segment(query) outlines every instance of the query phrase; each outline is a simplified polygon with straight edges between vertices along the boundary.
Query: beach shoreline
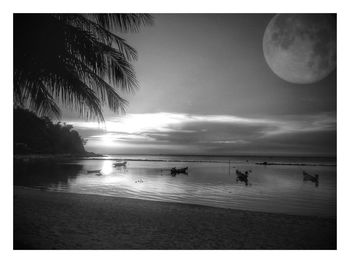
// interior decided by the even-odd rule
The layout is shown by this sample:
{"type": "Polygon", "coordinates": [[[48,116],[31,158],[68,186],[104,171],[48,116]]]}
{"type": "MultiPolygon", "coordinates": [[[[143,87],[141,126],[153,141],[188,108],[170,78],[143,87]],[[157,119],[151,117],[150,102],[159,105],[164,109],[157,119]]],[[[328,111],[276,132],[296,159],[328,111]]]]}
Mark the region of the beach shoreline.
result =
{"type": "Polygon", "coordinates": [[[43,191],[14,186],[14,249],[336,249],[336,219],[278,214],[218,208],[198,205],[173,203],[103,196],[43,191]]]}

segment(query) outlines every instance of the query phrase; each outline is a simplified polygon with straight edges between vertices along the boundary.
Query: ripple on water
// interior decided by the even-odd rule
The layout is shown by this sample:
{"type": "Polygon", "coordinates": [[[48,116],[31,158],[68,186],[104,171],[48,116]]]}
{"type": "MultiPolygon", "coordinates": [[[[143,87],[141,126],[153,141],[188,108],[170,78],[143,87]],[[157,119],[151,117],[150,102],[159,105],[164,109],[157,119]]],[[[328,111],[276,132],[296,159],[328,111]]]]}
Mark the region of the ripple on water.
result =
{"type": "Polygon", "coordinates": [[[177,162],[129,161],[126,169],[113,169],[111,160],[85,160],[75,163],[75,168],[67,171],[67,167],[61,170],[59,166],[54,171],[44,171],[32,173],[27,172],[25,179],[17,175],[15,184],[54,191],[83,193],[143,199],[148,200],[199,204],[227,208],[272,212],[280,212],[294,214],[328,216],[335,216],[336,200],[336,166],[330,166],[310,167],[310,172],[320,174],[320,182],[317,188],[312,182],[303,182],[301,171],[298,166],[272,166],[264,167],[241,161],[231,165],[239,168],[231,169],[232,175],[228,174],[227,164],[220,162],[177,162]],[[243,182],[236,182],[235,169],[252,170],[247,187],[243,182]],[[179,174],[173,178],[168,171],[161,171],[170,167],[184,167],[189,166],[189,175],[179,174]],[[100,176],[85,173],[87,169],[103,169],[104,173],[100,176]],[[30,175],[32,180],[27,180],[30,175]]]}

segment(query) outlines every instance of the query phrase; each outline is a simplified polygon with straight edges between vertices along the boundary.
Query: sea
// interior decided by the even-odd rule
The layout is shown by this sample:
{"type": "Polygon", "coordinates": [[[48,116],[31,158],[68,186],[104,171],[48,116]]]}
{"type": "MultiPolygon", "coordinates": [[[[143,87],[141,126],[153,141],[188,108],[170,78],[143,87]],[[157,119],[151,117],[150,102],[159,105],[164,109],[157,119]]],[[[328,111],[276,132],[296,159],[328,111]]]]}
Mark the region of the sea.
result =
{"type": "Polygon", "coordinates": [[[187,156],[165,155],[106,155],[105,157],[76,159],[60,161],[28,162],[15,163],[14,171],[14,185],[49,191],[131,198],[156,201],[195,204],[223,208],[300,215],[326,217],[336,217],[336,201],[337,179],[336,158],[320,157],[277,157],[255,156],[187,156]],[[171,168],[183,168],[188,166],[187,173],[171,174],[171,168]],[[313,176],[318,174],[318,182],[305,180],[303,172],[313,176]],[[246,181],[241,181],[237,176],[237,172],[249,173],[246,181]],[[113,163],[127,161],[126,166],[114,167],[113,163]],[[100,173],[90,172],[99,169],[100,173]]]}

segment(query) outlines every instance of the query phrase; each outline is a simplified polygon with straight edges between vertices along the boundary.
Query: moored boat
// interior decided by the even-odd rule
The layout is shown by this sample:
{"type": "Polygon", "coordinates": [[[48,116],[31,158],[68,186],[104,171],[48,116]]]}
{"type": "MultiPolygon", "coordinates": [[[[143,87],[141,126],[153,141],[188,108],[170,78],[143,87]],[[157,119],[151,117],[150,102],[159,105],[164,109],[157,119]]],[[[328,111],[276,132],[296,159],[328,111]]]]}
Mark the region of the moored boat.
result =
{"type": "Polygon", "coordinates": [[[182,173],[187,174],[188,168],[189,167],[180,168],[178,169],[175,167],[170,170],[171,174],[177,174],[182,173]]]}
{"type": "Polygon", "coordinates": [[[312,175],[304,171],[303,172],[303,180],[306,181],[318,182],[318,178],[319,178],[318,174],[314,175],[312,175]]]}
{"type": "Polygon", "coordinates": [[[115,167],[126,166],[127,162],[125,161],[123,162],[117,162],[112,165],[115,167]]]}
{"type": "Polygon", "coordinates": [[[248,176],[249,172],[248,171],[244,172],[244,173],[238,170],[236,170],[236,176],[237,174],[236,182],[241,181],[239,182],[244,182],[247,186],[248,184],[248,176]]]}

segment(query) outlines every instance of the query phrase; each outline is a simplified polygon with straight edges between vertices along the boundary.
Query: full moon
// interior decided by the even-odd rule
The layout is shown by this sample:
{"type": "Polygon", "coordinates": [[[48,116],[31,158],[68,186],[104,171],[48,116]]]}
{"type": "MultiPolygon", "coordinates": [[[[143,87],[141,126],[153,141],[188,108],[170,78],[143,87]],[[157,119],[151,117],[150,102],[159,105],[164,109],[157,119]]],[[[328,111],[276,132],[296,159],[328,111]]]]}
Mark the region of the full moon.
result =
{"type": "Polygon", "coordinates": [[[336,20],[335,15],[327,14],[281,14],[273,17],[266,28],[263,39],[263,50],[266,61],[273,72],[282,79],[291,83],[306,84],[314,83],[323,79],[331,73],[336,68],[336,20]]]}

